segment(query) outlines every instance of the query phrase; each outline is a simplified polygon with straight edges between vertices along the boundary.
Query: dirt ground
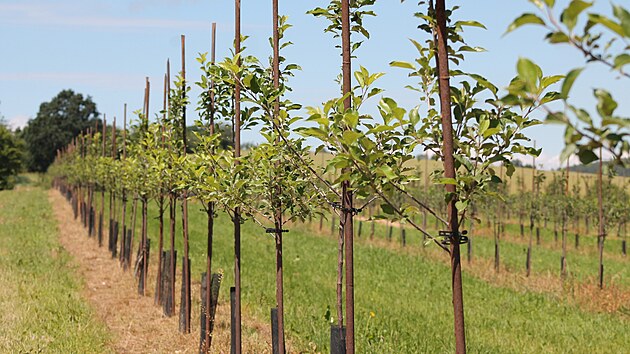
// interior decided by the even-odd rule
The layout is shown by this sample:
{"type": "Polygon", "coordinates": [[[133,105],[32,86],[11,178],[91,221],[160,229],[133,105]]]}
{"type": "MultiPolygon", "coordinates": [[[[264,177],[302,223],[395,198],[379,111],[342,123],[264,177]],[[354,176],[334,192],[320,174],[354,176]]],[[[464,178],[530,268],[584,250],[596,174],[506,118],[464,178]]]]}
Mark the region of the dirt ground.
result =
{"type": "MultiPolygon", "coordinates": [[[[191,353],[198,352],[199,346],[199,280],[192,281],[192,333],[184,335],[178,332],[178,306],[176,315],[170,318],[163,315],[160,307],[154,305],[155,276],[156,266],[154,261],[149,272],[146,296],[137,295],[137,284],[131,272],[124,272],[117,259],[112,259],[106,247],[99,248],[96,239],[87,237],[87,233],[78,220],[74,220],[71,207],[57,190],[49,190],[49,199],[58,222],[60,241],[64,248],[73,256],[78,274],[84,281],[84,296],[93,307],[97,315],[106,325],[112,334],[111,349],[119,353],[191,353]]],[[[243,353],[271,353],[269,325],[254,320],[243,310],[243,353]]],[[[229,303],[220,300],[217,309],[214,338],[212,344],[212,353],[229,353],[230,349],[229,303]]]]}

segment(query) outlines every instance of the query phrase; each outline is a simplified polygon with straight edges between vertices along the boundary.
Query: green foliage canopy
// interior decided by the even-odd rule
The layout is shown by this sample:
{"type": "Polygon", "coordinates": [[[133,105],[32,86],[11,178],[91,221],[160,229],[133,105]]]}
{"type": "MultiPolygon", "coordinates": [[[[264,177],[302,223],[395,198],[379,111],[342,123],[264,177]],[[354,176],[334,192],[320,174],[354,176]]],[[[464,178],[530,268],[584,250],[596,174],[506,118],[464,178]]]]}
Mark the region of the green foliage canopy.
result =
{"type": "Polygon", "coordinates": [[[22,167],[23,143],[19,138],[4,125],[0,123],[0,190],[11,189],[14,183],[15,177],[22,167]]]}
{"type": "Polygon", "coordinates": [[[23,137],[27,145],[28,154],[27,161],[27,168],[31,171],[44,172],[53,161],[57,150],[67,145],[82,131],[96,124],[99,116],[96,105],[89,96],[85,97],[81,94],[68,89],[62,91],[49,102],[42,103],[36,117],[29,121],[23,132],[23,137]]]}

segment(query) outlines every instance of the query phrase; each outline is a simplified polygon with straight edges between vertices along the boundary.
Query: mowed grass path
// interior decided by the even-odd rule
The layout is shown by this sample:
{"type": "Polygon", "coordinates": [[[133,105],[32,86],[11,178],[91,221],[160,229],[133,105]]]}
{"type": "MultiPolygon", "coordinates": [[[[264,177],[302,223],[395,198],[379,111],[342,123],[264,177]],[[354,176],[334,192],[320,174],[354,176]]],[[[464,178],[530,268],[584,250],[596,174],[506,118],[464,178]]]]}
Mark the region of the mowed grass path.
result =
{"type": "Polygon", "coordinates": [[[46,192],[40,188],[20,185],[16,191],[0,191],[0,353],[101,353],[110,351],[107,346],[109,335],[103,325],[95,319],[92,311],[80,295],[82,283],[75,275],[70,264],[70,257],[58,243],[58,231],[47,196],[46,192]]]}
{"type": "MultiPolygon", "coordinates": [[[[357,353],[437,353],[454,352],[450,279],[449,267],[425,258],[375,246],[359,241],[355,250],[355,274],[357,353]]],[[[543,294],[525,293],[498,287],[464,275],[465,311],[469,353],[613,353],[626,351],[630,338],[627,328],[630,323],[627,317],[587,312],[543,294]]],[[[285,303],[287,335],[298,347],[294,351],[328,352],[330,328],[326,316],[328,309],[335,317],[336,240],[329,236],[315,235],[297,226],[285,235],[284,261],[285,267],[285,303]]],[[[246,312],[267,322],[270,308],[275,305],[275,259],[273,239],[254,223],[246,222],[242,229],[242,273],[243,299],[246,312]]],[[[222,302],[228,298],[228,289],[233,283],[233,231],[229,217],[221,213],[216,221],[213,270],[221,269],[226,273],[221,292],[222,302]]],[[[190,206],[190,247],[193,277],[197,279],[205,268],[205,216],[196,202],[190,206]]],[[[157,244],[156,208],[152,202],[149,231],[153,246],[157,244]]],[[[177,230],[177,248],[181,250],[181,231],[177,230]]],[[[178,224],[181,210],[178,206],[178,224]]]]}

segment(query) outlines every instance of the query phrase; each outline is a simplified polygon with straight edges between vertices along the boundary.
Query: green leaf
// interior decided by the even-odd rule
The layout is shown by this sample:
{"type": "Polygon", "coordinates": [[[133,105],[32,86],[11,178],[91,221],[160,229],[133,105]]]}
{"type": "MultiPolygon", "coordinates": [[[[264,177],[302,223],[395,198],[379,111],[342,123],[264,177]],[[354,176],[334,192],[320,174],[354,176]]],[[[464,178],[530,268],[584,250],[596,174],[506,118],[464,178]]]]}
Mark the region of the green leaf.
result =
{"type": "Polygon", "coordinates": [[[508,27],[504,35],[511,32],[516,29],[524,25],[530,24],[545,25],[545,22],[538,16],[532,13],[525,13],[514,20],[508,27]]]}
{"type": "Polygon", "coordinates": [[[418,107],[415,107],[409,111],[409,118],[410,122],[414,127],[420,120],[420,115],[419,117],[418,107]]]}
{"type": "Polygon", "coordinates": [[[490,126],[490,122],[488,119],[484,119],[480,121],[479,126],[479,133],[483,135],[489,127],[490,126]]]}
{"type": "Polygon", "coordinates": [[[560,94],[559,93],[554,91],[550,91],[545,94],[541,100],[540,99],[541,104],[545,104],[558,100],[562,98],[560,94]]]}
{"type": "Polygon", "coordinates": [[[630,64],[630,55],[625,53],[618,55],[614,60],[614,65],[615,69],[619,69],[624,66],[628,64],[630,64]]]}
{"type": "Polygon", "coordinates": [[[482,86],[488,89],[496,95],[498,91],[498,88],[493,84],[483,77],[477,74],[470,74],[469,76],[474,79],[482,86]]]}
{"type": "Polygon", "coordinates": [[[396,67],[414,70],[416,70],[416,68],[412,63],[401,61],[393,61],[388,64],[392,67],[396,67]]]}
{"type": "Polygon", "coordinates": [[[450,178],[442,177],[444,178],[440,178],[437,180],[437,184],[455,185],[457,185],[457,182],[455,178],[450,178]]]}
{"type": "Polygon", "coordinates": [[[610,30],[623,37],[624,35],[624,31],[621,25],[606,17],[602,15],[596,14],[589,14],[589,21],[594,24],[598,24],[602,25],[610,30]]]}
{"type": "Polygon", "coordinates": [[[506,167],[506,174],[508,177],[512,177],[515,171],[515,166],[513,164],[509,163],[506,167]]]}
{"type": "Polygon", "coordinates": [[[476,27],[480,28],[487,29],[483,24],[477,21],[470,20],[468,21],[457,21],[455,24],[455,26],[465,26],[476,27]]]}
{"type": "Polygon", "coordinates": [[[342,138],[343,142],[347,145],[351,145],[355,143],[362,135],[363,134],[354,131],[348,130],[347,130],[343,132],[342,138]]]}
{"type": "Polygon", "coordinates": [[[588,149],[582,149],[584,150],[580,150],[577,154],[579,158],[581,163],[585,165],[590,164],[590,163],[598,160],[598,156],[592,151],[588,149]]]}
{"type": "Polygon", "coordinates": [[[553,75],[555,76],[550,76],[544,77],[541,81],[541,86],[543,89],[563,79],[565,77],[562,75],[553,75]]]}
{"type": "Polygon", "coordinates": [[[381,208],[384,214],[390,215],[394,215],[395,214],[395,210],[394,209],[391,205],[387,204],[381,204],[381,208]]]}
{"type": "Polygon", "coordinates": [[[529,92],[533,92],[537,91],[537,85],[538,81],[542,76],[542,71],[540,67],[530,60],[525,58],[519,58],[517,65],[517,71],[519,75],[519,78],[524,81],[529,92]]]}
{"type": "Polygon", "coordinates": [[[570,71],[566,76],[561,89],[561,96],[565,99],[567,99],[570,91],[575,81],[580,74],[583,70],[583,68],[578,68],[570,71]]]}
{"type": "Polygon", "coordinates": [[[616,17],[621,21],[621,25],[626,36],[626,37],[630,37],[630,13],[626,9],[621,6],[617,5],[613,5],[613,12],[615,16],[616,17]]]}
{"type": "Polygon", "coordinates": [[[611,117],[618,105],[616,101],[614,100],[609,92],[602,89],[595,89],[594,94],[598,101],[597,106],[597,110],[601,117],[611,117]]]}
{"type": "Polygon", "coordinates": [[[455,206],[458,211],[462,211],[466,209],[468,205],[468,200],[464,201],[457,201],[455,204],[455,206]]]}
{"type": "Polygon", "coordinates": [[[487,50],[481,47],[473,47],[466,45],[465,45],[459,48],[460,53],[461,52],[486,52],[487,50]]]}
{"type": "Polygon", "coordinates": [[[558,31],[556,32],[550,32],[546,37],[546,38],[550,43],[554,44],[563,43],[567,43],[569,42],[569,38],[564,32],[558,31]]]}
{"type": "Polygon", "coordinates": [[[569,30],[571,33],[577,22],[577,18],[581,12],[588,8],[592,6],[592,3],[579,0],[573,0],[569,5],[563,12],[560,18],[562,22],[569,30]]]}
{"type": "Polygon", "coordinates": [[[567,117],[563,113],[559,112],[555,112],[553,113],[549,113],[544,121],[548,124],[567,124],[569,121],[567,117]]]}
{"type": "Polygon", "coordinates": [[[501,128],[499,127],[493,127],[495,128],[490,128],[486,130],[483,134],[484,139],[488,139],[487,138],[496,134],[500,132],[501,128]]]}
{"type": "Polygon", "coordinates": [[[394,172],[391,167],[387,165],[384,165],[377,168],[376,171],[377,174],[386,177],[389,181],[394,180],[398,177],[397,176],[394,172]]]}
{"type": "Polygon", "coordinates": [[[586,110],[582,109],[577,109],[572,106],[570,106],[570,108],[574,113],[579,120],[589,125],[592,125],[592,119],[590,115],[586,110]]]}
{"type": "Polygon", "coordinates": [[[348,113],[344,114],[344,120],[349,127],[354,128],[358,125],[359,119],[359,117],[358,112],[354,111],[349,111],[348,113]]]}

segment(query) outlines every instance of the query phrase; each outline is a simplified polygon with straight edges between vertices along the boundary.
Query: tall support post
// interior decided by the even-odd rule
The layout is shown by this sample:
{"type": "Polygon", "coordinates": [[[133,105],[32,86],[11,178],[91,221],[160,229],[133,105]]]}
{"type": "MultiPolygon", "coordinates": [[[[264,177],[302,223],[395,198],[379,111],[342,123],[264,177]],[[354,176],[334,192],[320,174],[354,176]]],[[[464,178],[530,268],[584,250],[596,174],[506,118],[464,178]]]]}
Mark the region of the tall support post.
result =
{"type": "MultiPolygon", "coordinates": [[[[429,159],[428,152],[425,156],[425,160],[424,165],[425,165],[424,172],[425,173],[424,180],[424,198],[427,198],[428,194],[429,171],[429,159]]],[[[423,209],[423,229],[426,230],[427,228],[427,220],[428,214],[426,209],[423,209]]],[[[426,234],[423,234],[423,246],[424,248],[426,238],[426,234]]]]}
{"type": "MultiPolygon", "coordinates": [[[[141,233],[142,240],[141,244],[142,264],[142,274],[141,278],[142,286],[142,295],[145,295],[146,291],[146,285],[148,270],[148,214],[147,216],[148,209],[148,205],[147,195],[141,195],[142,209],[142,235],[141,233]]],[[[145,107],[144,114],[143,133],[147,133],[149,124],[149,110],[150,88],[149,77],[146,78],[145,99],[145,107]]]]}
{"type": "MultiPolygon", "coordinates": [[[[179,329],[185,333],[190,333],[190,327],[191,300],[190,283],[189,241],[188,218],[188,210],[187,206],[188,191],[184,189],[182,199],[182,223],[184,247],[184,254],[182,278],[182,285],[184,290],[182,302],[184,316],[183,321],[183,327],[179,329]]],[[[182,67],[181,71],[183,87],[183,92],[182,94],[185,98],[186,92],[186,84],[185,51],[185,36],[181,35],[181,47],[182,67]]],[[[183,145],[182,156],[186,157],[187,151],[186,124],[186,105],[182,109],[182,115],[181,120],[183,145]]]]}
{"type": "MultiPolygon", "coordinates": [[[[235,277],[234,326],[234,354],[241,354],[242,344],[241,337],[241,249],[240,208],[236,207],[234,210],[234,218],[233,222],[234,228],[234,243],[235,263],[234,267],[235,277]]],[[[239,164],[238,158],[241,156],[241,144],[240,140],[241,120],[241,86],[237,79],[234,89],[234,124],[233,128],[234,132],[234,156],[236,159],[235,163],[239,164]]],[[[240,54],[241,50],[241,0],[235,0],[235,38],[234,42],[235,50],[235,54],[240,54]]],[[[241,65],[240,57],[237,65],[241,65]]]]}
{"type": "MultiPolygon", "coordinates": [[[[278,184],[274,192],[276,196],[273,201],[274,205],[274,216],[276,259],[276,289],[277,321],[277,336],[278,354],[285,354],[284,328],[284,313],[283,290],[283,264],[282,223],[282,205],[280,200],[280,196],[282,192],[281,188],[278,184]]],[[[279,25],[278,0],[272,0],[273,41],[273,83],[275,89],[279,89],[280,76],[279,61],[279,25]]],[[[279,117],[279,96],[274,101],[274,115],[272,118],[275,122],[279,117]]],[[[280,137],[278,137],[275,143],[281,144],[280,137]]],[[[276,163],[276,168],[280,168],[279,163],[276,163]]]]}
{"type": "MultiPolygon", "coordinates": [[[[162,282],[163,274],[163,265],[164,229],[164,211],[165,200],[163,190],[164,192],[164,183],[160,182],[159,188],[158,203],[159,213],[158,217],[159,221],[158,257],[158,265],[156,277],[156,291],[154,299],[156,305],[162,305],[163,281],[162,282]]],[[[160,131],[162,135],[161,138],[161,149],[165,150],[165,129],[164,124],[166,117],[168,90],[167,92],[168,83],[166,74],[164,75],[163,90],[163,112],[160,131]]]]}
{"type": "MultiPolygon", "coordinates": [[[[531,273],[531,256],[533,244],[533,239],[535,223],[536,212],[535,207],[537,200],[536,174],[536,158],[537,157],[533,156],[532,173],[532,199],[530,207],[530,212],[529,239],[527,252],[526,259],[526,277],[529,277],[531,273]]],[[[536,143],[534,140],[534,148],[536,148],[536,143]]]]}
{"type": "MultiPolygon", "coordinates": [[[[125,241],[127,237],[126,224],[127,198],[127,194],[125,189],[123,185],[122,192],[122,204],[121,227],[122,235],[120,243],[120,250],[119,259],[120,263],[124,266],[125,258],[125,241]]],[[[127,123],[127,105],[125,102],[124,106],[123,119],[123,126],[122,149],[122,161],[126,160],[126,145],[127,123]]]]}
{"type": "Polygon", "coordinates": [[[602,289],[604,288],[604,240],[606,236],[606,229],[604,226],[604,210],[603,191],[602,168],[602,149],[600,146],[599,151],[599,169],[597,172],[597,178],[598,182],[597,191],[597,204],[599,211],[599,230],[597,234],[597,246],[599,253],[599,269],[598,273],[599,279],[599,288],[602,289]]]}
{"type": "MultiPolygon", "coordinates": [[[[177,201],[175,193],[171,191],[169,194],[169,234],[170,238],[169,269],[169,288],[170,292],[168,301],[174,306],[165,306],[166,311],[165,312],[168,316],[172,316],[174,312],[174,308],[176,293],[175,285],[176,283],[175,279],[176,275],[175,241],[176,227],[176,203],[177,201]]],[[[170,95],[170,60],[167,59],[167,90],[170,95]]],[[[170,96],[167,102],[168,109],[170,112],[170,96]]]]}
{"type": "MultiPolygon", "coordinates": [[[[446,11],[445,0],[436,0],[437,34],[437,66],[439,78],[439,91],[443,136],[444,173],[446,178],[456,178],[453,153],[453,134],[451,112],[450,82],[448,56],[448,36],[446,28],[446,11]]],[[[454,328],[456,344],[456,353],[461,354],[466,352],[463,296],[460,254],[460,242],[458,214],[456,203],[458,199],[456,195],[450,201],[447,206],[449,230],[451,234],[450,247],[452,283],[452,292],[454,315],[454,328]]],[[[457,189],[451,183],[445,186],[447,192],[455,194],[457,189]]]]}
{"type": "MultiPolygon", "coordinates": [[[[344,238],[346,299],[345,304],[346,330],[346,353],[355,354],[355,338],[354,331],[355,327],[354,318],[354,280],[353,257],[353,237],[354,233],[353,220],[353,196],[349,180],[342,183],[342,220],[344,238]]],[[[341,18],[342,30],[342,94],[347,96],[344,100],[344,109],[347,110],[351,109],[351,98],[349,94],[351,91],[351,53],[350,30],[350,0],[342,0],[341,18]]],[[[344,173],[350,172],[345,169],[344,173]]]]}
{"type": "MultiPolygon", "coordinates": [[[[104,213],[105,201],[105,189],[102,185],[101,196],[101,201],[99,221],[98,242],[100,248],[102,246],[103,234],[104,213]]],[[[102,130],[102,157],[106,157],[106,137],[105,139],[106,133],[106,129],[107,123],[105,115],[102,130]]]]}
{"type": "MultiPolygon", "coordinates": [[[[209,354],[212,341],[212,332],[214,317],[213,319],[211,310],[212,302],[212,268],[213,242],[214,214],[214,202],[209,202],[207,208],[207,246],[206,269],[206,277],[205,316],[205,332],[203,335],[202,351],[209,354]]],[[[210,81],[210,135],[215,135],[214,122],[214,113],[215,109],[214,94],[214,80],[210,81]]],[[[211,54],[211,64],[214,64],[216,60],[216,23],[212,22],[212,29],[211,54]]],[[[214,149],[210,152],[214,154],[214,149]]]]}
{"type": "MultiPolygon", "coordinates": [[[[568,217],[566,207],[562,209],[561,232],[561,277],[563,280],[566,279],[567,273],[567,252],[566,248],[567,228],[567,221],[568,217]]],[[[563,192],[566,204],[568,202],[569,192],[569,158],[567,158],[567,163],[565,172],[566,176],[566,184],[563,186],[565,187],[563,192]]]]}
{"type": "MultiPolygon", "coordinates": [[[[111,226],[113,228],[112,235],[113,238],[112,243],[112,254],[114,258],[116,255],[118,228],[116,209],[117,200],[116,199],[116,191],[113,185],[110,191],[112,198],[112,205],[110,205],[111,210],[110,211],[111,215],[110,218],[112,219],[111,226]]],[[[112,128],[111,149],[111,155],[112,161],[116,159],[117,155],[116,136],[116,116],[114,116],[112,128]]]]}

